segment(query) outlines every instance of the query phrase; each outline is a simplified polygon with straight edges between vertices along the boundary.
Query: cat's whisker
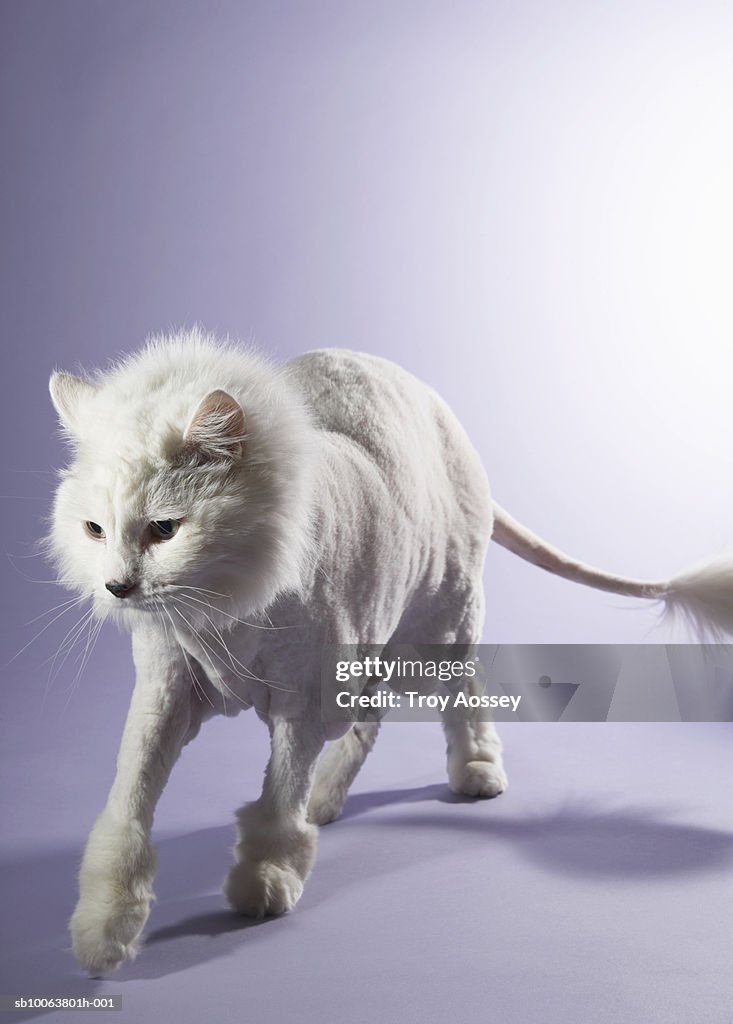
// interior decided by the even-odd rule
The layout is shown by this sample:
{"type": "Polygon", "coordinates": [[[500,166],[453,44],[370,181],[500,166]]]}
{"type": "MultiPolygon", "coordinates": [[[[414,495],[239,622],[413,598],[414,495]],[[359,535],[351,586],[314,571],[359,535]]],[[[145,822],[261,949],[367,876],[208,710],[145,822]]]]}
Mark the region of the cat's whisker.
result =
{"type": "Polygon", "coordinates": [[[217,669],[213,662],[212,658],[216,658],[223,667],[231,671],[239,679],[244,682],[250,682],[247,678],[240,675],[233,669],[231,669],[226,664],[206,642],[201,635],[192,625],[178,608],[174,608],[196,637],[203,647],[210,663],[212,669],[216,674],[219,682],[227,691],[231,696],[246,708],[250,708],[251,704],[238,695],[230,688],[217,669]]]}
{"type": "Polygon", "coordinates": [[[50,661],[52,662],[49,676],[51,676],[54,670],[54,663],[61,653],[65,652],[70,653],[84,628],[93,616],[93,609],[89,607],[80,617],[77,621],[67,632],[59,644],[55,655],[45,660],[42,664],[43,666],[50,661]]]}
{"type": "MultiPolygon", "coordinates": [[[[191,665],[188,653],[182,645],[180,645],[184,658],[185,663],[194,687],[195,691],[199,696],[199,700],[205,699],[213,709],[215,707],[202,682],[197,678],[196,674],[191,665]]],[[[175,624],[172,619],[168,610],[164,608],[165,613],[168,617],[175,636],[175,624]]],[[[224,707],[226,711],[226,706],[224,701],[224,707]]]]}
{"type": "Polygon", "coordinates": [[[77,606],[86,599],[83,597],[76,597],[60,603],[53,607],[43,612],[23,624],[27,627],[42,619],[46,616],[62,608],[66,608],[70,611],[72,606],[77,606]]]}
{"type": "Polygon", "coordinates": [[[13,555],[9,552],[5,552],[6,557],[14,571],[25,581],[37,584],[44,584],[62,586],[79,587],[87,585],[82,581],[78,581],[63,577],[57,577],[53,579],[45,580],[39,580],[26,576],[14,563],[14,559],[33,557],[37,557],[34,555],[27,555],[23,556],[17,555],[13,555]]]}
{"type": "MultiPolygon", "coordinates": [[[[246,626],[253,629],[257,629],[269,631],[275,631],[299,628],[299,624],[292,624],[276,626],[252,623],[246,620],[241,619],[219,608],[216,608],[209,603],[202,600],[191,594],[178,595],[178,597],[186,596],[192,601],[196,601],[213,611],[224,616],[232,621],[246,626]]],[[[187,587],[180,587],[177,589],[187,590],[187,587]]]]}
{"type": "Polygon", "coordinates": [[[192,586],[193,585],[183,585],[169,584],[166,586],[170,589],[174,589],[178,590],[182,589],[195,591],[213,596],[220,597],[227,600],[233,600],[232,594],[225,594],[204,588],[192,586]]]}
{"type": "Polygon", "coordinates": [[[63,710],[65,711],[88,663],[104,624],[104,619],[98,619],[95,624],[93,620],[90,620],[89,633],[85,653],[76,675],[73,681],[63,710]]]}
{"type": "Polygon", "coordinates": [[[35,642],[45,633],[47,629],[70,610],[70,608],[65,608],[54,616],[50,621],[43,626],[33,638],[29,641],[6,663],[4,667],[8,667],[35,642]]]}
{"type": "Polygon", "coordinates": [[[51,680],[54,664],[61,654],[68,648],[73,648],[75,642],[78,638],[77,632],[82,626],[86,624],[88,611],[83,613],[66,634],[57,647],[55,652],[51,654],[41,662],[38,667],[42,668],[50,664],[49,675],[49,683],[51,680]]]}
{"type": "Polygon", "coordinates": [[[226,654],[232,666],[238,666],[245,674],[251,680],[259,682],[265,682],[234,656],[210,616],[203,613],[211,624],[213,630],[207,627],[204,628],[208,635],[217,640],[226,654]]]}
{"type": "Polygon", "coordinates": [[[80,666],[77,678],[80,676],[91,654],[90,643],[93,632],[95,637],[100,633],[103,620],[95,620],[93,616],[89,622],[88,635],[86,644],[83,653],[79,659],[80,666]]]}
{"type": "MultiPolygon", "coordinates": [[[[213,709],[214,705],[210,698],[201,684],[197,679],[189,661],[188,655],[184,647],[180,645],[188,672],[191,679],[194,690],[198,697],[199,701],[203,701],[204,696],[213,709]]],[[[175,625],[170,614],[165,606],[161,602],[160,606],[161,610],[168,618],[175,634],[175,625]]],[[[167,635],[167,628],[164,620],[161,615],[161,620],[167,635]]]]}
{"type": "Polygon", "coordinates": [[[180,610],[176,608],[174,610],[178,613],[203,647],[212,669],[216,674],[221,684],[229,690],[230,694],[242,703],[245,703],[230,690],[218,671],[212,659],[215,658],[226,668],[226,664],[206,642],[201,635],[186,618],[180,610]]]}
{"type": "MultiPolygon", "coordinates": [[[[188,657],[184,647],[181,644],[181,649],[182,649],[187,666],[191,675],[192,681],[194,682],[194,686],[196,686],[194,675],[191,669],[188,661],[188,657]]],[[[226,697],[223,691],[221,695],[222,697],[224,713],[226,716],[226,697]]],[[[193,626],[187,621],[180,611],[179,613],[191,630],[191,631],[195,633],[193,626]]],[[[225,689],[229,689],[226,684],[222,679],[221,682],[225,689]]],[[[166,613],[173,624],[170,614],[166,608],[166,613]]],[[[206,695],[209,700],[209,703],[213,705],[207,695],[206,695]]],[[[175,626],[173,626],[174,630],[175,633],[175,626]]],[[[201,687],[201,688],[203,692],[203,687],[201,687]]],[[[212,669],[213,667],[213,661],[212,664],[212,669]]],[[[212,660],[209,658],[210,662],[212,660]]]]}
{"type": "Polygon", "coordinates": [[[44,709],[52,686],[74,648],[83,635],[84,629],[93,614],[93,609],[87,609],[67,632],[60,642],[54,654],[43,661],[39,667],[43,667],[47,663],[51,663],[45,687],[42,703],[42,710],[44,709]],[[63,651],[63,658],[57,667],[57,662],[63,651]]]}
{"type": "Polygon", "coordinates": [[[260,677],[247,666],[234,656],[219,630],[209,616],[205,616],[211,623],[213,631],[205,626],[207,634],[217,640],[225,652],[233,667],[236,665],[243,671],[248,679],[269,686],[273,689],[277,689],[286,692],[297,692],[294,690],[284,686],[278,682],[260,677]]]}
{"type": "Polygon", "coordinates": [[[87,620],[82,639],[81,648],[77,653],[75,663],[77,667],[77,671],[69,687],[67,687],[67,692],[73,690],[76,681],[84,665],[89,650],[92,634],[96,629],[98,624],[92,616],[87,620]]]}
{"type": "MultiPolygon", "coordinates": [[[[203,627],[208,636],[219,642],[229,660],[231,669],[239,680],[259,683],[273,690],[290,693],[298,692],[296,690],[284,686],[275,681],[266,679],[259,677],[233,655],[226,644],[221,638],[216,636],[209,628],[203,627]],[[237,671],[237,665],[241,669],[241,673],[237,671]]],[[[197,637],[203,642],[200,632],[197,637]]],[[[222,664],[225,664],[221,658],[222,664]]]]}
{"type": "Polygon", "coordinates": [[[48,682],[49,688],[61,672],[66,662],[71,655],[78,642],[82,639],[86,627],[91,624],[94,614],[93,609],[88,609],[72,629],[68,632],[61,642],[54,656],[50,659],[51,665],[49,671],[48,682]],[[62,661],[57,663],[60,656],[62,661]]]}
{"type": "MultiPolygon", "coordinates": [[[[16,559],[45,558],[44,552],[35,550],[29,553],[25,554],[12,553],[6,552],[6,557],[16,559]]],[[[33,547],[34,543],[29,543],[29,546],[33,547]]]]}
{"type": "Polygon", "coordinates": [[[330,585],[335,587],[334,582],[330,576],[323,567],[318,567],[318,571],[326,580],[330,585]]]}
{"type": "Polygon", "coordinates": [[[35,584],[41,585],[45,584],[47,585],[75,587],[82,585],[73,581],[69,581],[61,579],[38,580],[27,577],[20,574],[25,581],[35,584]]]}
{"type": "MultiPolygon", "coordinates": [[[[247,666],[233,656],[222,636],[212,619],[204,611],[197,613],[205,616],[216,630],[216,637],[206,626],[204,628],[208,634],[218,641],[229,659],[235,675],[244,681],[251,681],[259,683],[275,690],[279,690],[283,692],[297,692],[296,690],[282,685],[277,681],[266,679],[259,677],[247,666]],[[244,677],[235,670],[235,663],[245,673],[244,677]]],[[[178,599],[173,599],[180,601],[184,595],[180,595],[178,599]]],[[[197,633],[198,638],[203,642],[201,635],[197,633]]]]}
{"type": "Polygon", "coordinates": [[[91,625],[94,612],[92,608],[88,608],[81,616],[77,622],[61,641],[52,657],[47,658],[43,664],[51,663],[46,682],[44,697],[44,704],[53,684],[70,658],[78,644],[83,642],[85,632],[91,625]]]}
{"type": "MultiPolygon", "coordinates": [[[[242,698],[237,695],[228,685],[214,665],[211,654],[205,643],[203,645],[212,670],[216,675],[220,685],[223,689],[221,692],[225,716],[227,714],[226,707],[226,696],[225,691],[246,709],[252,706],[242,698]]],[[[192,626],[189,627],[203,644],[202,638],[196,632],[192,626]]],[[[186,623],[187,621],[184,616],[179,612],[179,613],[186,623]]]]}

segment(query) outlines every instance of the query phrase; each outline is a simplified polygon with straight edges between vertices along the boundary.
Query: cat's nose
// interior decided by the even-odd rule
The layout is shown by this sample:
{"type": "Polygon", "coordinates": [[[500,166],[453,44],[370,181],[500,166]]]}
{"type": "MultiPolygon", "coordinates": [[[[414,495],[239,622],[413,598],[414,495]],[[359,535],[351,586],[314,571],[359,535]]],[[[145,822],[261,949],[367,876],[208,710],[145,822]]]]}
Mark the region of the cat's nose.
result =
{"type": "Polygon", "coordinates": [[[130,581],[113,581],[105,583],[106,589],[118,598],[123,598],[134,588],[135,584],[130,581]]]}

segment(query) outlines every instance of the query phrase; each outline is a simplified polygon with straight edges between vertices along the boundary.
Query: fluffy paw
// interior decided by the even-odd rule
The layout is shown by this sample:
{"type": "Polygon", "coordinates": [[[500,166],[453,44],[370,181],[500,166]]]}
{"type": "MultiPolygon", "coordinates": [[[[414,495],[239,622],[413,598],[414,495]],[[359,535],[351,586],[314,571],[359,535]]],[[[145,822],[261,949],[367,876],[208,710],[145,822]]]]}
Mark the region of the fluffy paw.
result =
{"type": "Polygon", "coordinates": [[[112,971],[126,960],[134,959],[138,949],[140,936],[149,913],[149,900],[132,900],[126,903],[118,899],[112,904],[103,900],[95,901],[87,899],[79,901],[70,922],[72,948],[78,962],[94,976],[112,971]]]}
{"type": "Polygon", "coordinates": [[[479,798],[492,798],[498,796],[507,788],[508,782],[506,774],[501,764],[485,761],[471,761],[462,766],[451,775],[450,782],[451,789],[455,792],[462,795],[479,798]]]}
{"type": "Polygon", "coordinates": [[[224,892],[232,908],[243,915],[256,918],[281,914],[291,910],[299,900],[303,890],[303,881],[296,873],[287,867],[264,861],[244,861],[233,866],[225,883],[224,892]]]}
{"type": "Polygon", "coordinates": [[[70,922],[73,952],[80,964],[93,974],[100,974],[113,970],[125,960],[134,958],[138,948],[139,938],[147,919],[152,898],[152,883],[155,865],[155,856],[144,828],[136,821],[118,821],[105,811],[98,818],[88,840],[80,871],[80,898],[70,922]]]}

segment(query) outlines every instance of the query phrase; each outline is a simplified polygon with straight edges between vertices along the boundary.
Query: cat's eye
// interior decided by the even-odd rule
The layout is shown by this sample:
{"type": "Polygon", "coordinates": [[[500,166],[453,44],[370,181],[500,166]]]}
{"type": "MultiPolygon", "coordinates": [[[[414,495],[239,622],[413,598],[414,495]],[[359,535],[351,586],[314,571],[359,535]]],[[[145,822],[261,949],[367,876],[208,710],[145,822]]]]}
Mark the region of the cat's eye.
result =
{"type": "Polygon", "coordinates": [[[176,534],[180,526],[180,522],[176,520],[169,519],[154,521],[150,524],[151,532],[156,539],[163,540],[169,540],[176,534]]]}
{"type": "Polygon", "coordinates": [[[85,521],[84,527],[88,535],[95,539],[105,539],[105,532],[100,525],[92,521],[85,521]]]}

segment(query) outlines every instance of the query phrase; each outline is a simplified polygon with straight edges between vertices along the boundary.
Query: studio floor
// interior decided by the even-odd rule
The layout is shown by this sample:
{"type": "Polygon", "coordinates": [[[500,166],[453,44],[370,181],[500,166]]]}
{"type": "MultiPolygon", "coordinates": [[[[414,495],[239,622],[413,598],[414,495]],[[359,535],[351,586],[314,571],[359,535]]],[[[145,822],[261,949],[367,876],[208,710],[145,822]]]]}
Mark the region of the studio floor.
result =
{"type": "MultiPolygon", "coordinates": [[[[74,901],[74,874],[84,837],[109,781],[115,755],[102,716],[99,731],[82,744],[70,720],[66,729],[43,717],[29,745],[17,728],[7,736],[5,781],[14,789],[2,861],[5,910],[1,992],[43,995],[122,994],[123,1008],[114,1021],[249,1021],[261,1024],[287,1021],[394,1022],[643,1022],[729,1024],[733,1008],[730,965],[733,961],[733,810],[730,799],[732,726],[693,724],[514,724],[502,728],[511,788],[494,802],[475,802],[453,798],[445,785],[441,728],[433,724],[387,723],[339,821],[322,829],[317,863],[298,909],[283,918],[250,924],[227,911],[220,890],[233,838],[230,813],[240,801],[254,797],[266,756],[266,730],[255,718],[210,722],[179,763],[159,809],[156,827],[159,862],[157,895],[140,957],[105,980],[89,980],[78,970],[67,948],[66,922],[74,901]]],[[[51,1012],[48,1019],[84,1020],[79,1013],[51,1012]]],[[[8,1013],[6,1021],[38,1015],[8,1013]]]]}

